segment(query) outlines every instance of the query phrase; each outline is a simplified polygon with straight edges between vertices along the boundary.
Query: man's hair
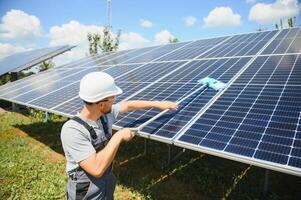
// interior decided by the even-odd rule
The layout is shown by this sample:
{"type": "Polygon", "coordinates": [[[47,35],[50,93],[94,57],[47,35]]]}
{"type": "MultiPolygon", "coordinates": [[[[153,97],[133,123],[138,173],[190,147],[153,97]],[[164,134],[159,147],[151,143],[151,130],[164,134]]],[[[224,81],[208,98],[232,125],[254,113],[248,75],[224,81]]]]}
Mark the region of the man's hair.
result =
{"type": "Polygon", "coordinates": [[[97,104],[101,102],[108,101],[106,100],[101,100],[97,102],[88,102],[84,100],[83,99],[84,104],[89,105],[97,104]]]}
{"type": "Polygon", "coordinates": [[[93,103],[92,102],[88,102],[83,100],[84,104],[88,105],[92,105],[93,103]]]}

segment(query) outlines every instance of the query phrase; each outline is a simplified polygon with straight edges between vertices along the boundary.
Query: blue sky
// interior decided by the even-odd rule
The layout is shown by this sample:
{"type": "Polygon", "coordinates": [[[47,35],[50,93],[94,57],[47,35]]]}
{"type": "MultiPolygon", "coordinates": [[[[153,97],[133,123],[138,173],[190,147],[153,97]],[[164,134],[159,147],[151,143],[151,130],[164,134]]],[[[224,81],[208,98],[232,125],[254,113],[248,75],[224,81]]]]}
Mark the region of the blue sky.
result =
{"type": "MultiPolygon", "coordinates": [[[[281,17],[285,22],[288,17],[296,16],[296,24],[300,26],[300,2],[296,0],[214,0],[207,1],[193,0],[178,1],[165,0],[112,0],[112,19],[113,31],[122,30],[120,49],[140,47],[166,43],[170,37],[176,37],[181,41],[186,41],[218,36],[249,32],[255,32],[258,28],[267,29],[273,29],[281,17]]],[[[49,1],[37,0],[0,0],[0,58],[16,52],[50,46],[70,44],[71,45],[80,45],[70,52],[65,60],[70,60],[84,56],[87,52],[86,32],[91,32],[100,31],[107,22],[106,0],[53,0],[49,1]]]]}

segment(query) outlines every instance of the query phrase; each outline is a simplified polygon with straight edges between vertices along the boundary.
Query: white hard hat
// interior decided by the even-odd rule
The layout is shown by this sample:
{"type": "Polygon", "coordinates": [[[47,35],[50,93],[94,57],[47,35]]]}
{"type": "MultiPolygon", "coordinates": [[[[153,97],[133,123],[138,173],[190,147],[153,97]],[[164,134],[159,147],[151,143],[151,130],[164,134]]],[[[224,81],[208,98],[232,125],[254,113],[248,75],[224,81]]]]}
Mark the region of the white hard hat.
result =
{"type": "Polygon", "coordinates": [[[79,94],[80,98],[87,102],[88,102],[92,103],[97,102],[107,97],[114,96],[118,95],[122,93],[122,90],[117,86],[116,85],[114,80],[113,77],[106,73],[102,72],[93,72],[86,75],[81,79],[80,84],[79,94]]]}

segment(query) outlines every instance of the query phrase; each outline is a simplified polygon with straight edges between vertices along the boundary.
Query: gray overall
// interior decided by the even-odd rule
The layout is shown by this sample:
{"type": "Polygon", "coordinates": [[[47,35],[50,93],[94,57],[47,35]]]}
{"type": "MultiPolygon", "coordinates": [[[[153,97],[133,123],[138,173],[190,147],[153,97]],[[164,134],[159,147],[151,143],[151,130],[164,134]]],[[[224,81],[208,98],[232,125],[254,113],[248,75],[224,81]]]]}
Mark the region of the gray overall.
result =
{"type": "MultiPolygon", "coordinates": [[[[99,178],[94,177],[85,172],[82,168],[79,167],[73,170],[68,172],[68,177],[69,177],[68,181],[67,190],[67,199],[72,200],[84,199],[103,200],[109,200],[113,199],[113,195],[116,183],[116,179],[112,171],[112,165],[105,171],[103,176],[99,178]]],[[[73,120],[79,123],[85,127],[90,133],[92,140],[92,144],[96,151],[97,152],[103,149],[112,136],[109,134],[108,127],[104,116],[101,120],[105,134],[105,136],[106,140],[101,139],[101,137],[97,137],[96,133],[92,127],[78,117],[74,117],[73,120]]]]}

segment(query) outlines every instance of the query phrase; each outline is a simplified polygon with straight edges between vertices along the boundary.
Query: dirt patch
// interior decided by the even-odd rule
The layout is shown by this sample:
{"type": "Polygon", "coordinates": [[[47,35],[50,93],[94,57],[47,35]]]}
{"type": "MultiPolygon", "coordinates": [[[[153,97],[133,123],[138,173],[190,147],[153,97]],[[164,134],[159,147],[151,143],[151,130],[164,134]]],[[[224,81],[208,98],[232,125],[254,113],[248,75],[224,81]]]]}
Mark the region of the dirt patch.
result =
{"type": "Polygon", "coordinates": [[[16,135],[22,137],[28,137],[28,135],[24,132],[18,129],[14,128],[12,129],[15,134],[16,135]]]}
{"type": "Polygon", "coordinates": [[[9,112],[0,107],[0,114],[2,114],[7,112],[9,112]]]}

